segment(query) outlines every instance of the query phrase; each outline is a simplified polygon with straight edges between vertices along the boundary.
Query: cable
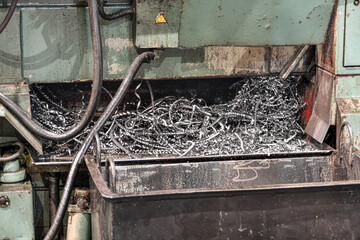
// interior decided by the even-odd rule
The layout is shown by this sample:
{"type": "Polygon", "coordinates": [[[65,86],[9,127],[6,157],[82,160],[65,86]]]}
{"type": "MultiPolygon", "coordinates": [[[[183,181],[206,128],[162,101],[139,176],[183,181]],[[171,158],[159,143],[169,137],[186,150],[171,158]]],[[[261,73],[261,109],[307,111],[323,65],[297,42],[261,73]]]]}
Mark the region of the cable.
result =
{"type": "Polygon", "coordinates": [[[17,2],[17,0],[12,0],[11,5],[7,14],[3,21],[0,25],[0,35],[2,32],[6,27],[10,21],[16,8],[17,2]]]}
{"type": "Polygon", "coordinates": [[[22,124],[33,133],[43,138],[55,141],[62,141],[70,139],[79,134],[83,130],[85,129],[92,119],[99,101],[102,87],[103,75],[103,71],[102,48],[101,42],[100,29],[98,19],[97,3],[96,0],[92,1],[94,6],[91,8],[89,8],[90,14],[90,20],[92,41],[93,59],[93,84],[90,99],[86,111],[84,115],[78,124],[72,128],[62,133],[57,133],[47,130],[42,127],[28,116],[25,111],[21,108],[9,98],[0,92],[0,103],[10,110],[22,124]]]}
{"type": "Polygon", "coordinates": [[[98,10],[100,17],[106,20],[113,20],[117,19],[126,15],[134,14],[134,9],[130,8],[123,9],[116,12],[110,14],[106,14],[104,8],[103,4],[104,5],[102,0],[98,0],[98,10]]]}
{"type": "Polygon", "coordinates": [[[6,162],[14,160],[20,156],[24,151],[25,147],[23,143],[19,142],[13,142],[15,143],[10,143],[0,144],[0,148],[3,147],[18,146],[19,148],[16,153],[12,154],[11,156],[5,157],[0,157],[0,162],[6,162]]]}
{"type": "MultiPolygon", "coordinates": [[[[94,138],[98,131],[100,131],[106,122],[111,116],[124,97],[135,75],[139,69],[143,62],[148,62],[156,57],[153,52],[144,52],[137,57],[132,64],[129,69],[125,78],[118,89],[115,95],[93,127],[87,137],[86,137],[74,159],[69,172],[62,196],[55,218],[44,240],[52,240],[58,231],[61,224],[67,208],[68,203],[76,176],[84,156],[91,144],[94,138]]],[[[97,0],[90,0],[89,5],[91,9],[95,4],[93,2],[97,0]]]]}

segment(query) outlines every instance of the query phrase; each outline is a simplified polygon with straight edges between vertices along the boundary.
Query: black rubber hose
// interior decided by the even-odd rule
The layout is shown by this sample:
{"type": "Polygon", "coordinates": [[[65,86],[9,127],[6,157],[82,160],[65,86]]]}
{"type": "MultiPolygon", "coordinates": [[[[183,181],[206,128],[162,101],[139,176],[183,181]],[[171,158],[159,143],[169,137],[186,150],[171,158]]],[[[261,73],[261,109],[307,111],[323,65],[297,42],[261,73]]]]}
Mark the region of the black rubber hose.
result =
{"type": "Polygon", "coordinates": [[[122,17],[126,15],[134,14],[134,9],[130,8],[123,9],[116,12],[110,14],[106,14],[104,9],[103,2],[102,0],[98,0],[98,10],[100,17],[106,20],[114,20],[122,17]]]}
{"type": "MultiPolygon", "coordinates": [[[[51,173],[48,175],[50,175],[48,180],[49,182],[48,186],[49,206],[49,214],[50,226],[52,225],[55,218],[57,209],[59,202],[59,173],[51,173]]],[[[57,239],[59,239],[59,235],[61,235],[62,234],[57,234],[54,238],[54,240],[57,239]]]]}
{"type": "Polygon", "coordinates": [[[89,14],[92,40],[93,60],[93,84],[90,99],[84,115],[78,124],[71,129],[61,133],[57,133],[46,130],[28,116],[25,111],[21,108],[9,98],[0,92],[0,103],[4,105],[23,125],[33,133],[43,138],[55,141],[64,141],[73,138],[86,128],[92,119],[99,101],[102,87],[103,75],[103,71],[102,48],[100,30],[98,19],[98,13],[97,0],[91,0],[89,3],[89,14]]]}
{"type": "Polygon", "coordinates": [[[12,0],[11,5],[6,16],[0,25],[0,35],[6,27],[10,21],[16,8],[17,2],[17,0],[12,0]]]}
{"type": "Polygon", "coordinates": [[[73,186],[77,173],[82,162],[84,156],[91,144],[94,138],[98,131],[100,131],[106,122],[111,116],[118,106],[123,99],[131,83],[140,67],[144,62],[148,62],[156,57],[153,52],[144,52],[137,57],[132,64],[129,69],[125,78],[118,89],[115,95],[93,127],[90,132],[85,139],[80,148],[74,159],[69,172],[55,218],[44,240],[52,240],[58,231],[62,223],[62,220],[65,214],[70,197],[73,186]]]}
{"type": "Polygon", "coordinates": [[[18,146],[19,148],[16,153],[15,153],[10,156],[6,157],[1,157],[0,155],[0,162],[6,162],[14,160],[18,158],[24,151],[25,147],[23,143],[19,142],[15,142],[13,143],[8,143],[0,144],[0,148],[3,147],[18,146]]]}

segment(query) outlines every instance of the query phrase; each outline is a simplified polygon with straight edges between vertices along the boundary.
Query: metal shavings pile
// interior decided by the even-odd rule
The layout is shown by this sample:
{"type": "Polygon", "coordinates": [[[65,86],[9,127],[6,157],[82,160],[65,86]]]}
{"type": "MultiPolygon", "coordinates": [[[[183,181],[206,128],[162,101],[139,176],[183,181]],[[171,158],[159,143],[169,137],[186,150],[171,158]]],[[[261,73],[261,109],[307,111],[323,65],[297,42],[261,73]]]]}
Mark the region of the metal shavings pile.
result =
{"type": "MultiPolygon", "coordinates": [[[[305,106],[298,94],[297,87],[299,83],[299,78],[292,77],[285,80],[275,77],[258,77],[256,78],[247,78],[233,85],[238,91],[234,99],[224,104],[207,105],[203,99],[188,99],[169,96],[154,101],[150,85],[149,89],[152,97],[152,104],[146,108],[141,106],[141,98],[135,90],[138,101],[136,112],[124,112],[116,114],[108,121],[104,128],[99,134],[103,151],[124,155],[131,158],[156,157],[163,155],[186,156],[226,155],[255,153],[295,152],[316,151],[303,140],[304,132],[298,123],[300,110],[305,106]]],[[[80,120],[80,113],[65,109],[60,105],[49,101],[49,105],[39,101],[38,96],[32,95],[32,108],[37,110],[32,114],[43,126],[58,132],[71,128],[72,124],[80,120]]],[[[45,151],[61,156],[74,154],[89,130],[89,128],[72,140],[55,145],[51,143],[45,147],[45,151]]]]}

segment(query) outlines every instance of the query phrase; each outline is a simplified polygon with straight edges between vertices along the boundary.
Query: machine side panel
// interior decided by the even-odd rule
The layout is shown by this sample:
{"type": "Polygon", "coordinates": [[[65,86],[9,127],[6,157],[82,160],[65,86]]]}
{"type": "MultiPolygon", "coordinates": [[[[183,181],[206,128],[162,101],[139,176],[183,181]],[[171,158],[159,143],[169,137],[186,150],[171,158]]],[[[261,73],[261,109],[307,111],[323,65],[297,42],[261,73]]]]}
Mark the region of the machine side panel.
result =
{"type": "MultiPolygon", "coordinates": [[[[62,82],[82,80],[90,80],[92,76],[92,55],[87,9],[82,7],[35,8],[25,6],[22,10],[22,33],[23,71],[24,77],[29,78],[29,83],[62,82]]],[[[294,46],[278,47],[256,47],[212,46],[192,49],[165,49],[159,60],[150,64],[143,65],[138,73],[136,78],[154,79],[221,77],[264,75],[280,72],[296,50],[294,46]]],[[[114,22],[101,21],[104,62],[104,78],[111,80],[123,78],[132,61],[138,54],[133,42],[133,22],[129,16],[114,22]]],[[[309,52],[300,62],[295,72],[305,72],[312,56],[309,52]]],[[[118,10],[120,8],[106,8],[107,12],[118,10]]]]}
{"type": "Polygon", "coordinates": [[[269,1],[252,0],[240,1],[197,0],[183,0],[180,24],[179,43],[179,47],[194,47],[216,45],[250,46],[277,45],[288,45],[319,44],[325,41],[325,33],[328,27],[331,14],[335,1],[317,0],[296,1],[292,0],[284,1],[279,1],[275,0],[269,1]]]}
{"type": "MultiPolygon", "coordinates": [[[[244,193],[224,193],[217,195],[198,196],[194,195],[184,198],[144,200],[139,198],[131,201],[112,203],[107,201],[106,205],[113,205],[114,216],[113,225],[113,239],[292,239],[296,238],[307,239],[349,239],[360,236],[356,221],[360,216],[360,193],[358,188],[344,189],[334,188],[310,190],[290,190],[244,193]]],[[[100,227],[106,230],[108,222],[105,220],[100,222],[100,227]]],[[[108,239],[104,237],[100,239],[108,239]]]]}
{"type": "Polygon", "coordinates": [[[360,21],[360,6],[354,4],[354,1],[346,0],[345,11],[345,18],[344,41],[344,58],[343,67],[360,67],[360,61],[359,57],[360,51],[360,46],[358,42],[360,37],[359,23],[360,21]]]}

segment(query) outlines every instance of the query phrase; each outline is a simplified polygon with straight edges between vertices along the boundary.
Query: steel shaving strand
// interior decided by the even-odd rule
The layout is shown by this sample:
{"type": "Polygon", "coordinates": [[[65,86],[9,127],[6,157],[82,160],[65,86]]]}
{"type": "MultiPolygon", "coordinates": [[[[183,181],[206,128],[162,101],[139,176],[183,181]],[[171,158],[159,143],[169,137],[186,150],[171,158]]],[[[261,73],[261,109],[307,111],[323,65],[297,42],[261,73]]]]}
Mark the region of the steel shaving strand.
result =
{"type": "MultiPolygon", "coordinates": [[[[135,94],[138,101],[135,112],[131,111],[126,111],[113,115],[99,134],[101,140],[102,150],[108,154],[118,154],[133,158],[158,157],[162,155],[189,156],[226,155],[256,153],[316,151],[304,141],[304,132],[298,123],[301,111],[306,104],[302,101],[297,89],[300,79],[299,77],[290,77],[284,80],[278,77],[256,77],[252,78],[246,78],[232,85],[231,88],[237,89],[237,93],[233,100],[223,104],[208,105],[203,99],[195,98],[189,99],[170,96],[154,100],[150,84],[147,82],[153,102],[147,107],[141,106],[141,97],[137,92],[141,84],[136,87],[135,94]]],[[[81,111],[63,108],[61,104],[56,103],[39,88],[36,93],[31,95],[33,116],[40,124],[54,131],[61,132],[70,128],[81,119],[81,111]],[[39,93],[46,102],[39,99],[39,93]]],[[[74,154],[91,127],[91,124],[85,131],[69,141],[58,143],[46,142],[45,151],[53,156],[64,156],[74,154]]],[[[86,103],[82,102],[84,109],[86,103]]]]}

